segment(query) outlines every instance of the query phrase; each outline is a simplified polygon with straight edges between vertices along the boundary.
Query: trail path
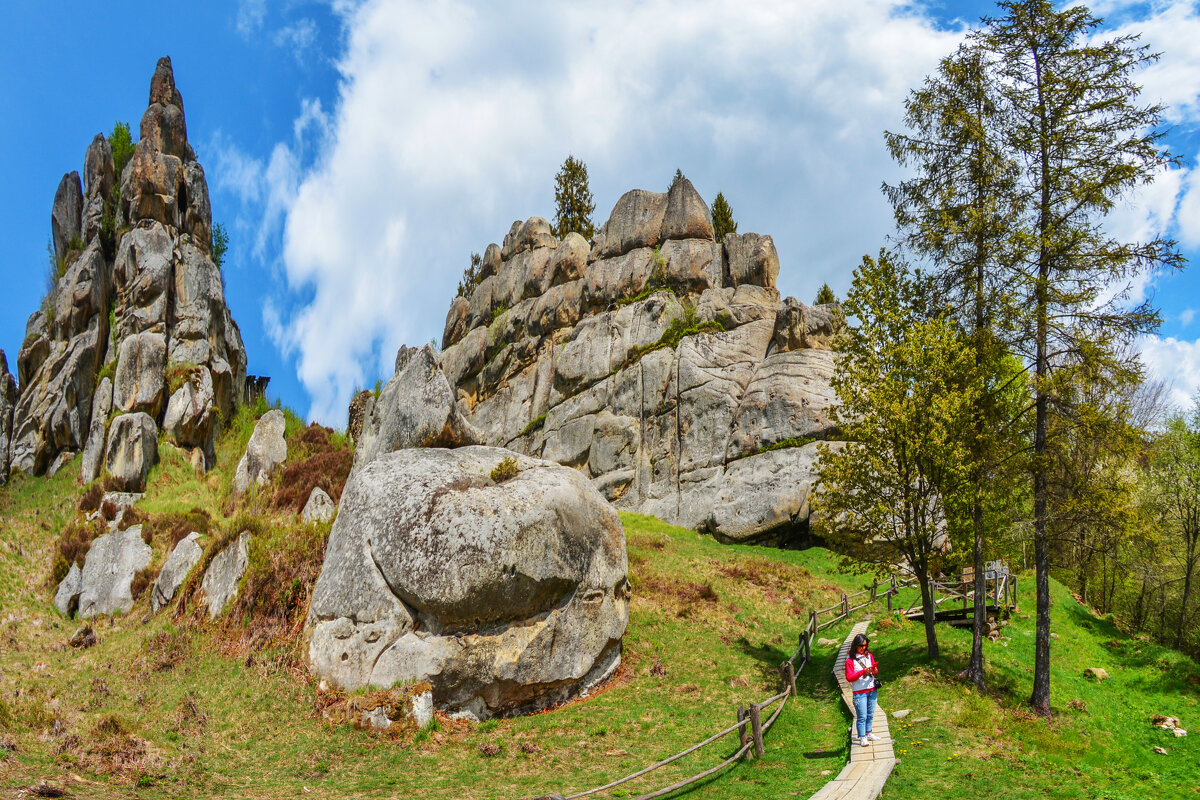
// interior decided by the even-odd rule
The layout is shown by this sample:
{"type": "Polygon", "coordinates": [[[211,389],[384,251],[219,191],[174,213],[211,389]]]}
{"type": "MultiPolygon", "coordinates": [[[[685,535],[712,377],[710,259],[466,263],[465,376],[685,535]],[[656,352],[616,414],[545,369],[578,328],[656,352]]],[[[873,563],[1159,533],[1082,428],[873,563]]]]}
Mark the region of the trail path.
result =
{"type": "MultiPolygon", "coordinates": [[[[873,800],[880,794],[889,775],[897,762],[895,756],[886,713],[882,706],[877,706],[873,722],[873,731],[881,739],[865,747],[859,745],[854,737],[854,723],[850,727],[850,761],[838,776],[813,795],[809,800],[873,800]]],[[[834,665],[833,672],[841,690],[843,699],[850,709],[852,718],[854,713],[851,687],[845,678],[844,665],[853,637],[868,630],[869,621],[864,621],[855,625],[841,647],[834,665]]]]}

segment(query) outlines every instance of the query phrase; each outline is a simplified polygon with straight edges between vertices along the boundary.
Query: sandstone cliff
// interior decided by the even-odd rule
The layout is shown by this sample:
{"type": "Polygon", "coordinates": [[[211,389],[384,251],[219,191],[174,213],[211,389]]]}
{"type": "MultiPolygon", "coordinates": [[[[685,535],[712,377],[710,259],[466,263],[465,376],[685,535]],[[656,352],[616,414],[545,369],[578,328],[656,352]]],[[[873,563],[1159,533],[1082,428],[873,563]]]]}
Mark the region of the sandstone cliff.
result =
{"type": "Polygon", "coordinates": [[[10,468],[39,475],[85,447],[84,481],[96,478],[102,458],[112,471],[139,472],[142,481],[148,464],[130,464],[123,458],[139,447],[109,440],[107,430],[134,430],[154,438],[164,429],[183,447],[197,448],[205,463],[211,463],[214,426],[218,415],[228,418],[245,380],[245,354],[239,331],[225,303],[220,272],[211,257],[211,215],[205,174],[188,142],[182,98],[175,85],[170,58],[162,58],[155,71],[136,149],[120,175],[115,174],[112,148],[102,134],[86,149],[82,187],[76,171],[65,175],[56,192],[51,221],[54,252],[63,269],[42,307],[30,317],[17,362],[20,390],[12,417],[10,468]],[[145,414],[153,427],[114,424],[126,414],[145,414]]]}
{"type": "Polygon", "coordinates": [[[574,233],[558,242],[544,218],[514,223],[502,246],[489,244],[483,259],[483,279],[470,296],[453,300],[446,323],[439,366],[455,392],[457,409],[487,443],[578,468],[618,507],[710,532],[724,540],[788,542],[806,534],[816,441],[836,436],[831,421],[833,355],[829,348],[841,320],[836,308],[781,299],[775,285],[780,263],[770,236],[729,234],[722,243],[714,241],[709,209],[689,181],[679,178],[666,194],[635,190],[624,195],[591,243],[574,233]]]}

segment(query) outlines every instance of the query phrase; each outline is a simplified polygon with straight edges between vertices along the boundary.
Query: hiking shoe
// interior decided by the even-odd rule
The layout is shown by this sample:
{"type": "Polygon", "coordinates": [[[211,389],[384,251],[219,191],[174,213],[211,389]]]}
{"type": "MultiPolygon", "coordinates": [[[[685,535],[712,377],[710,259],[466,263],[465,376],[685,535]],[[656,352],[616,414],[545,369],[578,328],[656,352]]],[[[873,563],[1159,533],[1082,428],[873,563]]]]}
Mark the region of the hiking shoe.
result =
{"type": "Polygon", "coordinates": [[[872,733],[868,733],[866,738],[871,741],[879,741],[883,738],[872,733]]]}
{"type": "Polygon", "coordinates": [[[868,738],[868,737],[865,736],[861,738],[860,743],[861,746],[869,746],[870,742],[868,738]]]}

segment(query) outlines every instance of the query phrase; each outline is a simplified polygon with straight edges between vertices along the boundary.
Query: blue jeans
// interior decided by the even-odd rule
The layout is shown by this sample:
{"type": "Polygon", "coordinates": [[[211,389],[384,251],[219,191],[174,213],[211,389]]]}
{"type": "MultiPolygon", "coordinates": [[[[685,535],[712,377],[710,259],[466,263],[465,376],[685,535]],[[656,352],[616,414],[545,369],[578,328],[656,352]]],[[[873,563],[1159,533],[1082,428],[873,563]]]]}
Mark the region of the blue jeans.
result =
{"type": "Polygon", "coordinates": [[[860,739],[872,732],[873,717],[876,709],[878,691],[875,688],[868,692],[857,693],[853,695],[853,702],[856,714],[856,725],[857,735],[860,739]]]}

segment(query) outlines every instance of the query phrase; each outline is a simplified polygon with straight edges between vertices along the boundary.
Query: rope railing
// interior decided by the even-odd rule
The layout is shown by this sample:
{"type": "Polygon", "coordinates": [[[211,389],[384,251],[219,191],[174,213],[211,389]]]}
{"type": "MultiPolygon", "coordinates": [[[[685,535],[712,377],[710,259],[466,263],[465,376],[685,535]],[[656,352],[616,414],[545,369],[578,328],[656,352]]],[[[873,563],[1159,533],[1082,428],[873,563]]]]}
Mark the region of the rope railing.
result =
{"type": "Polygon", "coordinates": [[[764,737],[778,719],[790,698],[796,695],[796,677],[808,663],[817,633],[843,620],[851,613],[880,600],[880,588],[885,588],[889,612],[893,612],[891,599],[899,590],[915,583],[914,577],[899,579],[894,574],[886,581],[875,580],[869,588],[850,594],[843,593],[839,603],[830,607],[810,611],[808,621],[799,635],[798,648],[778,666],[783,690],[761,702],[739,705],[736,711],[736,722],[692,746],[635,772],[600,786],[568,795],[549,794],[540,796],[537,800],[577,800],[609,790],[641,777],[696,752],[736,731],[739,738],[739,748],[717,765],[653,791],[630,798],[630,800],[649,800],[667,795],[712,776],[750,754],[761,758],[765,753],[764,737]],[[869,594],[867,602],[851,607],[849,600],[869,594]],[[777,707],[767,720],[762,720],[762,711],[776,703],[777,707]],[[823,621],[820,617],[833,612],[837,614],[823,621]]]}

